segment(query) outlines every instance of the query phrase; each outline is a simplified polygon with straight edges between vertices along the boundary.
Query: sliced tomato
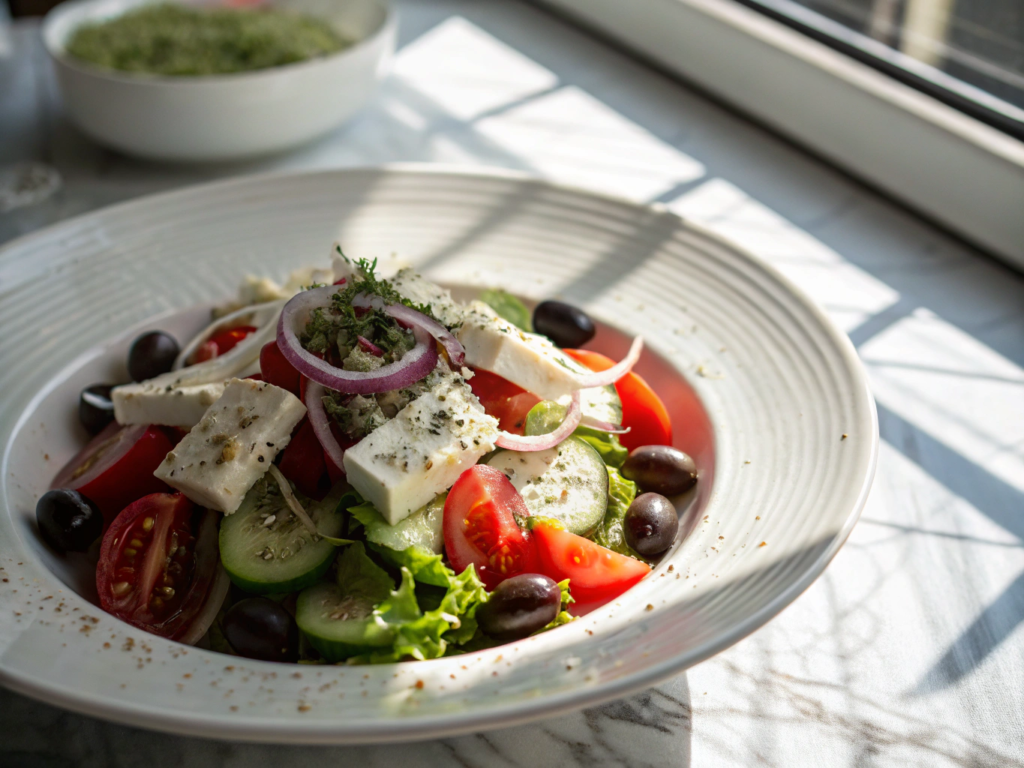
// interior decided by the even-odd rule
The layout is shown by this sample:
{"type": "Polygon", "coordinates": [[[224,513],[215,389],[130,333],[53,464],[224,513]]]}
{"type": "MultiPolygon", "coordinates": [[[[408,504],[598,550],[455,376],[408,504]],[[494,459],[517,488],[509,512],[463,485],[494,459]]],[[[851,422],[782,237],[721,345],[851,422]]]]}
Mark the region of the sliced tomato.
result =
{"type": "Polygon", "coordinates": [[[499,428],[514,434],[523,434],[526,416],[531,408],[539,402],[540,398],[503,378],[493,373],[483,370],[476,370],[474,375],[468,382],[473,392],[481,402],[486,412],[499,420],[499,428]]]}
{"type": "Polygon", "coordinates": [[[228,352],[248,336],[256,331],[255,327],[246,325],[226,330],[215,335],[198,347],[189,360],[189,364],[195,364],[216,358],[228,352]]]}
{"type": "Polygon", "coordinates": [[[520,573],[535,572],[536,558],[532,544],[516,522],[515,516],[529,517],[528,509],[516,489],[502,472],[486,465],[475,465],[462,473],[450,491],[445,504],[443,516],[443,528],[446,552],[456,572],[460,573],[472,564],[488,589],[492,589],[505,579],[520,573]]]}
{"type": "Polygon", "coordinates": [[[617,597],[641,580],[652,569],[646,564],[628,556],[617,553],[590,540],[571,533],[553,524],[542,521],[533,526],[532,535],[539,561],[540,572],[557,581],[570,579],[570,590],[574,599],[591,607],[595,603],[607,602],[617,597]]]}
{"type": "Polygon", "coordinates": [[[226,590],[221,584],[217,532],[217,514],[206,510],[197,513],[192,503],[181,494],[156,493],[139,499],[124,510],[103,538],[97,570],[97,588],[102,609],[141,629],[169,638],[195,642],[209,627],[195,626],[198,621],[205,621],[216,606],[208,606],[209,601],[223,601],[226,590]]]}
{"type": "MultiPolygon", "coordinates": [[[[642,377],[630,371],[614,384],[622,402],[623,425],[631,430],[619,436],[621,443],[630,450],[643,445],[672,445],[672,426],[670,417],[664,403],[642,377]]],[[[581,364],[594,371],[603,371],[613,366],[615,362],[600,353],[577,349],[565,349],[565,353],[581,364]]]]}
{"type": "Polygon", "coordinates": [[[63,467],[52,482],[51,488],[67,488],[77,490],[95,503],[103,515],[106,525],[110,524],[122,509],[143,496],[170,488],[152,475],[173,446],[166,433],[158,427],[140,425],[123,427],[113,422],[88,443],[85,448],[63,467]]]}
{"type": "Polygon", "coordinates": [[[301,421],[291,440],[283,452],[279,467],[281,471],[295,486],[298,491],[308,497],[321,500],[331,488],[327,477],[324,451],[307,416],[301,421]]]}
{"type": "Polygon", "coordinates": [[[262,347],[260,354],[260,364],[263,380],[269,383],[287,390],[298,396],[300,388],[300,374],[286,359],[275,341],[272,341],[262,347]]]}

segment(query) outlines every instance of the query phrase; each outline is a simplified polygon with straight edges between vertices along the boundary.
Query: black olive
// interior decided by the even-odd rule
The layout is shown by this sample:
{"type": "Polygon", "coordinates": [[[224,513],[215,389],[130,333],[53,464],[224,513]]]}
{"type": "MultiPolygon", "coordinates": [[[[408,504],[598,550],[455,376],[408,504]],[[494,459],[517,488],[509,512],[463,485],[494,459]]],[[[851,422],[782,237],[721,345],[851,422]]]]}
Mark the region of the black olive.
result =
{"type": "Polygon", "coordinates": [[[533,313],[533,325],[536,332],[546,336],[560,348],[574,348],[582,346],[593,338],[596,331],[594,323],[588,315],[574,306],[558,301],[549,300],[538,304],[533,313]]]}
{"type": "Polygon", "coordinates": [[[100,384],[94,384],[81,390],[79,404],[79,417],[82,424],[90,434],[96,435],[109,425],[114,420],[114,411],[111,397],[112,385],[100,384]]]}
{"type": "Polygon", "coordinates": [[[644,493],[634,499],[627,511],[624,522],[624,530],[626,543],[639,554],[645,557],[657,555],[667,550],[675,540],[678,530],[678,516],[675,508],[668,499],[658,493],[644,493]]]}
{"type": "Polygon", "coordinates": [[[95,504],[76,490],[66,489],[54,489],[44,494],[37,503],[36,512],[37,523],[43,539],[59,552],[71,551],[84,553],[103,532],[103,518],[95,504]]]}
{"type": "Polygon", "coordinates": [[[287,662],[296,660],[298,653],[298,628],[294,619],[280,604],[266,597],[252,597],[241,600],[230,608],[224,616],[223,631],[228,642],[239,655],[258,660],[287,662]]]}
{"type": "Polygon", "coordinates": [[[697,481],[697,471],[693,459],[686,454],[670,446],[658,445],[636,447],[621,467],[621,472],[624,477],[636,483],[643,490],[662,494],[668,496],[679,494],[691,488],[697,481]]]}
{"type": "Polygon", "coordinates": [[[170,371],[180,351],[177,341],[170,335],[161,331],[150,331],[136,338],[131,345],[128,355],[127,365],[129,374],[134,381],[144,381],[170,371]]]}
{"type": "Polygon", "coordinates": [[[544,627],[558,616],[561,603],[561,593],[557,583],[550,578],[540,574],[521,574],[502,581],[490,595],[490,600],[477,610],[476,616],[480,629],[486,634],[497,640],[510,641],[526,637],[544,627]]]}

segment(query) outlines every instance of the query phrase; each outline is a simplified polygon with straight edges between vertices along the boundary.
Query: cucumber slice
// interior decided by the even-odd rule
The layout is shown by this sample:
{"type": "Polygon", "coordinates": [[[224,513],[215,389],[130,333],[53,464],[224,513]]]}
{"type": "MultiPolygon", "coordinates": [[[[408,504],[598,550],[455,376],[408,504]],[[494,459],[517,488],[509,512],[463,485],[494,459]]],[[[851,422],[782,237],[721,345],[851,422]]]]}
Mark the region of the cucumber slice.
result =
{"type": "Polygon", "coordinates": [[[554,448],[533,452],[499,451],[487,463],[503,472],[520,493],[532,516],[556,518],[571,532],[585,536],[591,533],[603,520],[608,504],[609,482],[606,467],[598,452],[586,442],[575,437],[570,437],[554,448]]]}
{"type": "Polygon", "coordinates": [[[363,524],[367,541],[385,548],[400,552],[412,546],[430,553],[439,554],[444,551],[443,520],[444,505],[447,495],[447,491],[436,497],[430,502],[395,525],[390,525],[377,510],[369,506],[354,508],[353,515],[363,524]]]}
{"type": "MultiPolygon", "coordinates": [[[[231,580],[243,590],[258,594],[273,594],[299,590],[317,582],[329,568],[337,548],[319,536],[314,536],[289,509],[273,479],[266,475],[250,489],[238,510],[222,520],[219,537],[221,561],[231,580]]],[[[340,482],[322,501],[308,503],[306,510],[319,531],[327,536],[338,537],[342,533],[343,513],[337,506],[347,486],[340,482]]]]}
{"type": "Polygon", "coordinates": [[[388,647],[395,640],[392,628],[379,626],[372,617],[376,603],[362,596],[346,594],[337,585],[327,582],[322,582],[301,592],[296,603],[296,622],[311,645],[329,662],[336,662],[373,648],[388,647]]]}
{"type": "Polygon", "coordinates": [[[390,596],[393,584],[387,573],[367,557],[362,543],[355,543],[346,548],[338,559],[338,583],[323,582],[301,592],[297,600],[295,617],[299,628],[313,647],[328,661],[336,662],[371,649],[390,646],[394,639],[394,630],[386,625],[375,621],[372,615],[375,607],[390,596]]]}

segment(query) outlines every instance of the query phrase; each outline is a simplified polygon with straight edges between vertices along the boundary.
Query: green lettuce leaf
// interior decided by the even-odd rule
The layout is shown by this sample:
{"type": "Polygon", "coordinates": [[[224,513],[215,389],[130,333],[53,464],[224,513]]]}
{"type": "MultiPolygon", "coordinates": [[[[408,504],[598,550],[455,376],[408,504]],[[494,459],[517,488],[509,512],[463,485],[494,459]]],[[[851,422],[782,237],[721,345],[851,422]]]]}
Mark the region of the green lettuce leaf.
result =
{"type": "Polygon", "coordinates": [[[392,527],[373,505],[352,492],[346,496],[347,508],[352,517],[362,525],[368,546],[385,560],[398,568],[407,567],[416,581],[447,588],[452,571],[444,565],[442,554],[434,550],[443,546],[443,539],[439,539],[444,500],[447,494],[442,494],[423,508],[392,527]]]}
{"type": "Polygon", "coordinates": [[[526,332],[532,332],[531,312],[517,297],[503,290],[497,289],[488,289],[481,292],[480,299],[491,307],[501,317],[526,332]]]}
{"type": "Polygon", "coordinates": [[[621,443],[617,435],[603,432],[584,426],[580,426],[572,434],[587,442],[597,450],[606,464],[610,467],[617,468],[621,467],[629,455],[629,451],[621,443]]]}
{"type": "Polygon", "coordinates": [[[423,583],[441,587],[448,587],[452,572],[444,563],[442,555],[429,552],[419,547],[410,547],[398,552],[381,545],[368,543],[370,549],[380,555],[382,559],[398,568],[405,568],[409,570],[416,581],[423,583]]]}
{"type": "Polygon", "coordinates": [[[626,544],[623,524],[627,510],[637,494],[637,484],[624,478],[617,469],[609,466],[607,469],[609,477],[609,503],[604,519],[591,538],[597,543],[616,552],[649,562],[626,544]]]}
{"type": "Polygon", "coordinates": [[[561,609],[555,618],[544,627],[533,634],[539,634],[554,628],[574,621],[576,617],[572,616],[567,609],[570,604],[575,602],[570,593],[569,580],[567,579],[558,583],[561,593],[561,609]]]}
{"type": "Polygon", "coordinates": [[[393,646],[388,650],[372,652],[348,659],[348,664],[371,663],[390,663],[410,658],[418,660],[437,658],[445,655],[450,649],[471,641],[477,635],[476,609],[490,597],[472,566],[457,576],[449,569],[451,576],[447,591],[438,608],[423,613],[417,601],[413,576],[408,568],[402,568],[402,584],[387,597],[373,612],[378,623],[393,630],[395,634],[393,646]]]}
{"type": "Polygon", "coordinates": [[[362,542],[357,542],[342,551],[337,560],[337,571],[336,582],[343,593],[351,598],[375,605],[387,599],[392,594],[393,582],[390,576],[367,555],[362,542]]]}

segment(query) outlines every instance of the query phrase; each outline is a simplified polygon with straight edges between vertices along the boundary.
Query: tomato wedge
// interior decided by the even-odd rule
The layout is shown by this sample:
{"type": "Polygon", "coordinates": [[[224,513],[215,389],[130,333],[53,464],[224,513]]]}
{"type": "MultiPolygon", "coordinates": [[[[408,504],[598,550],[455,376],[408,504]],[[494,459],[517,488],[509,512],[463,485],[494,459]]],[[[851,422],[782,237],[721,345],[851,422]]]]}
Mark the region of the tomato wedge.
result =
{"type": "Polygon", "coordinates": [[[172,639],[194,642],[205,633],[227,591],[227,581],[223,578],[219,562],[216,513],[204,511],[196,521],[192,502],[180,494],[157,493],[143,497],[124,510],[104,536],[97,568],[97,588],[102,609],[141,629],[172,639]]]}
{"type": "Polygon", "coordinates": [[[619,596],[638,582],[652,570],[648,565],[636,559],[617,553],[583,537],[576,535],[545,521],[541,521],[532,527],[532,534],[540,564],[540,572],[557,581],[570,579],[570,590],[573,598],[582,604],[589,604],[607,602],[619,596]]]}
{"type": "Polygon", "coordinates": [[[259,358],[262,376],[264,381],[287,390],[298,396],[300,388],[300,374],[286,359],[275,341],[271,341],[262,347],[259,358]]]}
{"type": "Polygon", "coordinates": [[[166,433],[159,428],[151,426],[133,426],[123,427],[114,422],[109,425],[93,439],[59,471],[50,488],[67,488],[77,490],[95,503],[104,516],[105,524],[109,525],[126,506],[148,494],[169,490],[166,484],[154,477],[153,473],[173,446],[166,433]]]}
{"type": "MultiPolygon", "coordinates": [[[[643,378],[630,371],[614,384],[622,402],[623,416],[623,426],[630,428],[629,432],[619,436],[621,443],[629,450],[645,445],[672,445],[672,426],[670,417],[663,402],[643,378]]],[[[581,364],[594,371],[603,371],[613,366],[615,362],[600,353],[578,349],[564,349],[565,353],[581,364]]]]}
{"type": "Polygon", "coordinates": [[[503,378],[493,373],[483,370],[476,370],[474,375],[468,382],[472,390],[479,400],[488,414],[498,419],[500,429],[515,434],[523,434],[526,416],[531,408],[539,402],[540,398],[503,378]]]}
{"type": "Polygon", "coordinates": [[[443,529],[446,552],[457,574],[472,564],[488,589],[493,589],[502,581],[519,573],[536,572],[536,558],[531,542],[517,524],[515,516],[528,517],[529,511],[516,489],[502,472],[486,465],[475,465],[462,473],[450,491],[445,504],[443,516],[443,529]]]}
{"type": "Polygon", "coordinates": [[[245,325],[223,331],[215,335],[199,346],[188,361],[190,365],[213,359],[228,352],[248,336],[256,331],[255,327],[245,325]]]}
{"type": "Polygon", "coordinates": [[[319,500],[323,498],[330,489],[326,474],[325,454],[309,420],[306,416],[300,423],[291,440],[283,451],[279,467],[281,471],[296,487],[298,491],[308,497],[319,500]]]}

